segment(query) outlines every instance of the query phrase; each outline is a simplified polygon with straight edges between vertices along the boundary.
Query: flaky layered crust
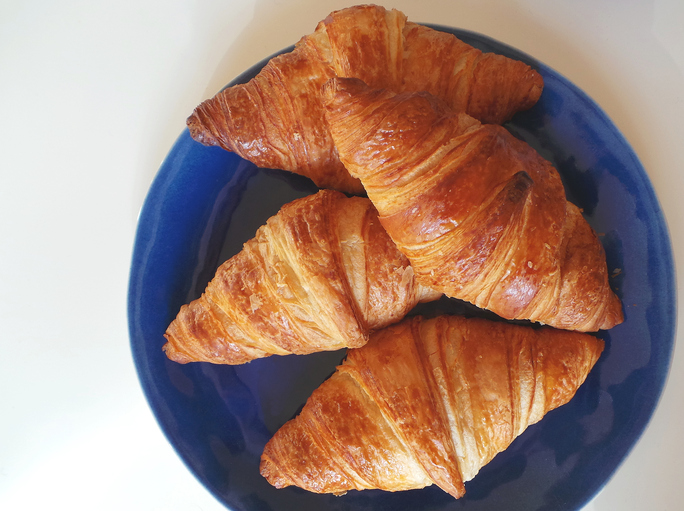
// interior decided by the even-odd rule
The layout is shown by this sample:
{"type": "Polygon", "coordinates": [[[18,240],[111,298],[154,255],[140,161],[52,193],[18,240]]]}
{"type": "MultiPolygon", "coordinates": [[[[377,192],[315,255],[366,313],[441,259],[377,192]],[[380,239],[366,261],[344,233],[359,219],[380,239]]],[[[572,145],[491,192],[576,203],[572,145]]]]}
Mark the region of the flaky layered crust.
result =
{"type": "Polygon", "coordinates": [[[408,257],[420,282],[455,298],[463,299],[508,319],[528,319],[561,328],[588,331],[610,328],[623,320],[621,303],[609,287],[605,256],[601,243],[576,206],[567,201],[558,171],[527,144],[515,138],[501,126],[482,124],[466,114],[453,112],[444,102],[426,93],[402,93],[373,89],[357,79],[333,78],[324,89],[327,118],[340,158],[352,175],[359,178],[379,212],[381,222],[402,252],[408,257]]]}
{"type": "Polygon", "coordinates": [[[400,320],[420,301],[436,300],[441,294],[416,284],[408,259],[399,252],[378,221],[376,211],[368,199],[359,197],[348,198],[339,192],[325,190],[287,204],[259,230],[254,238],[246,243],[241,252],[222,264],[200,298],[183,307],[166,332],[165,352],[170,359],[183,363],[195,361],[229,364],[239,364],[270,355],[302,354],[361,346],[367,341],[369,332],[400,320]]]}
{"type": "MultiPolygon", "coordinates": [[[[537,72],[522,62],[492,53],[484,53],[453,36],[415,23],[407,22],[403,30],[405,51],[403,63],[403,85],[400,91],[409,92],[425,91],[441,99],[455,111],[464,112],[484,123],[501,124],[508,120],[517,112],[529,109],[538,101],[543,89],[543,79],[537,72]]],[[[351,75],[338,75],[346,77],[364,78],[351,75]]],[[[378,88],[365,80],[370,87],[378,88]]]]}
{"type": "Polygon", "coordinates": [[[485,54],[450,35],[408,22],[401,12],[366,4],[336,11],[319,23],[314,33],[301,39],[292,52],[273,58],[256,77],[247,83],[225,89],[197,107],[187,122],[192,137],[203,144],[221,146],[262,167],[288,170],[309,177],[321,188],[331,188],[357,194],[364,192],[361,183],[347,172],[338,157],[325,120],[320,93],[322,85],[333,76],[360,78],[373,87],[412,91],[427,90],[447,101],[452,107],[465,111],[485,122],[503,122],[519,111],[529,108],[538,100],[543,88],[542,77],[525,64],[502,56],[485,54]]]}
{"type": "Polygon", "coordinates": [[[530,425],[540,420],[548,411],[569,402],[603,351],[603,342],[588,334],[557,330],[547,327],[538,329],[479,319],[442,316],[431,320],[413,317],[375,333],[364,347],[348,351],[347,358],[334,375],[314,392],[298,416],[284,425],[267,444],[261,459],[261,474],[277,488],[295,485],[314,492],[342,494],[347,491],[376,488],[391,491],[414,489],[436,484],[457,499],[465,493],[464,482],[473,478],[497,453],[501,452],[530,425]]]}

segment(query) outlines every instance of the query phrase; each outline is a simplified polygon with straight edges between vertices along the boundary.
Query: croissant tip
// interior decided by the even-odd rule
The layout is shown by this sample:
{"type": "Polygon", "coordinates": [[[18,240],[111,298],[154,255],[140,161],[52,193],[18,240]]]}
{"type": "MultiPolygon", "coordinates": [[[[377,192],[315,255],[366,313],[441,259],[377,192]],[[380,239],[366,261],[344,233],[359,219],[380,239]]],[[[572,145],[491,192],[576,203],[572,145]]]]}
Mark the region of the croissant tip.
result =
{"type": "Polygon", "coordinates": [[[624,313],[622,308],[622,304],[617,296],[613,295],[615,297],[612,304],[612,310],[605,315],[603,321],[597,329],[598,330],[608,330],[624,322],[624,313]]]}
{"type": "Polygon", "coordinates": [[[271,458],[267,456],[266,452],[264,452],[261,457],[259,467],[260,475],[266,479],[271,485],[278,489],[281,489],[293,485],[281,472],[271,458]]]}
{"type": "Polygon", "coordinates": [[[193,361],[193,359],[184,354],[177,350],[171,342],[167,342],[162,346],[162,350],[169,360],[181,364],[186,364],[193,361]]]}
{"type": "Polygon", "coordinates": [[[200,107],[198,107],[186,120],[186,125],[192,138],[196,141],[206,146],[214,146],[219,145],[217,140],[215,137],[202,121],[198,111],[200,107]]]}

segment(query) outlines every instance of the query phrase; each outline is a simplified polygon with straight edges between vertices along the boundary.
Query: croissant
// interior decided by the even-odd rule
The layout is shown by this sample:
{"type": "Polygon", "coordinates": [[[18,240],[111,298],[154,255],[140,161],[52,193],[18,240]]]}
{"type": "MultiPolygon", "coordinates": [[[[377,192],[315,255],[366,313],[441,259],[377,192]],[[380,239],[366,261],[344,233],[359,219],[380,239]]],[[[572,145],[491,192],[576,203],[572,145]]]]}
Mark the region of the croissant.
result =
{"type": "Polygon", "coordinates": [[[515,138],[502,126],[482,124],[465,113],[454,113],[447,105],[427,93],[401,93],[372,89],[358,79],[333,78],[324,89],[327,118],[340,158],[353,176],[360,178],[380,217],[381,222],[402,253],[408,257],[419,282],[455,298],[465,300],[507,319],[527,319],[560,328],[587,331],[610,328],[623,320],[621,303],[609,286],[604,249],[578,208],[566,200],[564,188],[557,170],[528,144],[515,138]]]}
{"type": "Polygon", "coordinates": [[[411,266],[390,240],[377,219],[377,213],[367,198],[347,197],[337,191],[323,190],[287,204],[257,231],[256,236],[245,244],[241,252],[222,264],[200,298],[183,306],[164,334],[168,342],[163,347],[168,358],[181,363],[200,361],[227,364],[239,364],[270,355],[303,354],[360,346],[366,343],[370,331],[400,320],[420,301],[436,300],[441,294],[416,284],[411,266]]]}
{"type": "Polygon", "coordinates": [[[316,493],[343,494],[349,490],[378,489],[393,491],[416,489],[435,484],[455,498],[465,494],[464,483],[472,479],[496,454],[505,450],[515,438],[549,411],[567,403],[584,381],[603,350],[604,342],[586,333],[531,327],[458,316],[441,316],[428,320],[415,316],[373,334],[364,348],[348,350],[346,359],[331,377],[313,392],[298,416],[282,426],[265,446],[260,465],[261,474],[276,488],[294,485],[316,493]]]}
{"type": "Polygon", "coordinates": [[[227,88],[198,106],[187,121],[191,136],[205,145],[217,145],[235,153],[261,167],[288,170],[311,178],[317,186],[358,194],[364,192],[361,183],[347,172],[338,157],[325,120],[319,90],[333,76],[358,77],[373,86],[395,90],[427,90],[441,97],[454,108],[468,112],[484,122],[503,122],[519,111],[534,106],[542,91],[544,79],[524,63],[493,54],[484,54],[451,35],[409,22],[401,12],[371,5],[365,5],[335,11],[317,25],[315,32],[300,39],[293,51],[271,59],[256,77],[247,83],[227,88]]]}

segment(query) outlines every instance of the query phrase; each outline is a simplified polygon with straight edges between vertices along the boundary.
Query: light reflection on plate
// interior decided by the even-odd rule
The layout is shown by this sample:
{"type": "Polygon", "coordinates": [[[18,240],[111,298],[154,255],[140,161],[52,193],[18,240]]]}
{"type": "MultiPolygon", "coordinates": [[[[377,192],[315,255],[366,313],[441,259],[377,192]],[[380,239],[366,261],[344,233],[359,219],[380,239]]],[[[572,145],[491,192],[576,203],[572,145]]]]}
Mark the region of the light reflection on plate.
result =
{"type": "MultiPolygon", "coordinates": [[[[674,338],[675,306],[674,272],[669,236],[656,196],[637,157],[617,129],[594,102],[562,76],[519,51],[481,35],[452,28],[432,26],[454,34],[471,45],[527,62],[542,74],[546,85],[541,100],[533,109],[519,114],[505,126],[514,134],[528,142],[561,171],[569,199],[579,206],[604,243],[612,285],[624,303],[625,323],[599,335],[607,342],[604,354],[574,399],[529,429],[467,484],[465,498],[456,501],[436,487],[397,493],[375,491],[351,492],[342,497],[311,494],[297,488],[275,490],[258,474],[259,456],[272,433],[299,410],[310,393],[331,373],[344,356],[343,352],[261,359],[243,366],[217,366],[201,363],[181,365],[168,361],[162,351],[164,330],[183,304],[198,297],[220,263],[237,252],[259,227],[285,203],[317,191],[308,179],[281,171],[259,169],[231,153],[194,142],[184,130],[155,177],[140,216],[129,284],[129,325],[133,355],[144,392],[166,436],[195,476],[228,508],[241,511],[320,510],[418,510],[515,511],[579,509],[601,489],[641,435],[658,401],[669,367],[674,338]]],[[[452,313],[473,312],[460,302],[443,300],[434,306],[452,313]]],[[[232,83],[246,82],[264,65],[262,61],[232,83]]]]}

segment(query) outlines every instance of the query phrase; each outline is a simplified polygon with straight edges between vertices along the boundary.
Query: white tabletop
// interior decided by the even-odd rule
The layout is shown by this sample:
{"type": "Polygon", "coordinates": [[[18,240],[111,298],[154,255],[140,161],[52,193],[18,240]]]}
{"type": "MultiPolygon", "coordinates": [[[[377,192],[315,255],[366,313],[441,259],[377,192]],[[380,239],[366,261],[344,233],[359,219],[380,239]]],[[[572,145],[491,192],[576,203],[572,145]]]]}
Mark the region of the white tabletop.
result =
{"type": "MultiPolygon", "coordinates": [[[[297,41],[331,11],[354,2],[321,0],[122,0],[106,2],[26,0],[0,3],[0,209],[0,301],[0,510],[224,510],[190,473],[167,442],[143,398],[130,353],[126,313],[128,275],[137,215],[152,179],[193,108],[255,62],[297,41]]],[[[667,219],[679,268],[684,267],[684,151],[684,3],[679,0],[447,0],[399,1],[384,5],[402,10],[413,21],[444,24],[480,32],[527,52],[566,76],[599,103],[633,146],[649,175],[667,219]]],[[[684,434],[684,353],[678,349],[664,393],[652,421],[629,457],[586,510],[676,510],[684,503],[684,434]]]]}

